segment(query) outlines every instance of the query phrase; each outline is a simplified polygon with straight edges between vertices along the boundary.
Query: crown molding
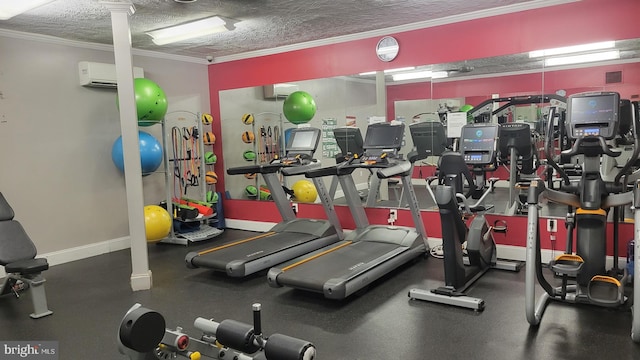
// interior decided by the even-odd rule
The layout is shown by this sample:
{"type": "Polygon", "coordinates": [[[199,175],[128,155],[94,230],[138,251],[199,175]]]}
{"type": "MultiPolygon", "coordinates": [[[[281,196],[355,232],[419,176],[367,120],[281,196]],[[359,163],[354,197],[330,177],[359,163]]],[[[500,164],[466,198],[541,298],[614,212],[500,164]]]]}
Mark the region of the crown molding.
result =
{"type": "MultiPolygon", "coordinates": [[[[53,36],[29,33],[3,29],[0,29],[0,36],[18,39],[42,42],[50,44],[94,50],[103,51],[114,53],[114,45],[78,41],[65,39],[53,36]]],[[[153,51],[132,48],[132,55],[149,57],[170,60],[193,63],[205,65],[209,63],[204,59],[187,56],[177,55],[153,51]]]]}

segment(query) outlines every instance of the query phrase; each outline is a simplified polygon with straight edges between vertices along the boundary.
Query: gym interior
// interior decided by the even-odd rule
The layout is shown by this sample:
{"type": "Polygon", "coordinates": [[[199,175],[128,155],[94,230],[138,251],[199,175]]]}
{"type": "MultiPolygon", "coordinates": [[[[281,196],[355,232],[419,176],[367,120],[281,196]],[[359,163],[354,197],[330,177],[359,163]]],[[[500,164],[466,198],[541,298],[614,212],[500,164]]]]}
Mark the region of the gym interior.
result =
{"type": "MultiPolygon", "coordinates": [[[[0,257],[1,293],[0,358],[14,359],[26,344],[55,346],[55,359],[144,359],[165,358],[310,359],[467,358],[480,359],[543,358],[635,358],[640,356],[640,319],[635,318],[633,271],[639,268],[635,206],[640,200],[637,177],[640,76],[640,3],[635,0],[586,0],[578,1],[533,1],[529,4],[470,13],[408,27],[384,29],[310,43],[212,59],[135,49],[126,48],[127,32],[113,30],[113,46],[33,34],[0,22],[0,257]],[[558,56],[531,57],[532,51],[612,41],[619,58],[558,65],[545,62],[558,56]],[[432,72],[427,79],[393,80],[391,70],[409,67],[432,72]],[[259,243],[278,244],[290,241],[268,255],[251,247],[259,243]],[[105,84],[94,74],[108,70],[118,77],[105,84]],[[532,161],[534,171],[524,174],[525,161],[532,161]],[[142,91],[158,97],[139,101],[142,91]]],[[[103,14],[135,23],[135,15],[114,8],[103,14]]]]}

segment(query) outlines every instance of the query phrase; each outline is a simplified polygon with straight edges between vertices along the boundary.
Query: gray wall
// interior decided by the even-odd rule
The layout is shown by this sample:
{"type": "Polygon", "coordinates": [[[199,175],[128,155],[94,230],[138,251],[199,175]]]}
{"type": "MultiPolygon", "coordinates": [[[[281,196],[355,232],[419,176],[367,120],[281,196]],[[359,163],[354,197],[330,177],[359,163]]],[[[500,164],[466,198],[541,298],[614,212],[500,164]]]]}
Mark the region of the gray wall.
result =
{"type": "MultiPolygon", "coordinates": [[[[119,246],[128,246],[128,221],[124,177],[111,162],[111,146],[120,133],[120,123],[115,90],[80,87],[78,80],[78,62],[83,60],[107,63],[114,63],[113,52],[105,47],[26,38],[7,37],[0,34],[0,190],[14,208],[16,219],[21,222],[41,253],[56,255],[69,252],[64,261],[106,251],[119,246]]],[[[133,65],[144,68],[145,77],[157,82],[168,96],[169,111],[184,110],[207,113],[210,109],[207,66],[193,62],[162,58],[145,52],[145,56],[133,56],[133,65]]],[[[155,173],[143,178],[145,204],[157,203],[165,197],[164,173],[155,173]]],[[[141,129],[150,132],[161,141],[161,125],[141,129]]]]}

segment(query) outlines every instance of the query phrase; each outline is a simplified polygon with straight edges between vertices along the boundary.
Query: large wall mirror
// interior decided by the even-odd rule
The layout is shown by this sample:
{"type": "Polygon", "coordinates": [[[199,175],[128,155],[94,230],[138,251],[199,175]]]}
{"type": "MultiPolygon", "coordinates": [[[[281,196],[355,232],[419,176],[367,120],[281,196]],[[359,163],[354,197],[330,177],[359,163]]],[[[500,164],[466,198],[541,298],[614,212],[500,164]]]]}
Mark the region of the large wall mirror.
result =
{"type": "MultiPolygon", "coordinates": [[[[525,53],[440,64],[417,64],[413,71],[430,71],[434,77],[420,80],[394,80],[394,73],[353,74],[332,78],[301,81],[283,84],[310,93],[317,103],[317,113],[308,125],[322,129],[323,133],[316,156],[325,165],[334,164],[338,150],[331,131],[336,127],[351,125],[357,127],[364,136],[368,122],[388,118],[404,122],[407,126],[420,121],[446,121],[447,114],[459,111],[469,105],[474,107],[493,98],[536,96],[547,94],[566,96],[583,91],[618,91],[624,99],[638,100],[640,92],[640,41],[636,39],[615,41],[619,59],[578,64],[552,65],[546,62],[546,57],[530,57],[530,53],[525,53]]],[[[266,160],[273,151],[267,144],[273,141],[277,130],[283,147],[286,130],[296,126],[288,122],[281,113],[285,96],[274,96],[267,93],[275,84],[265,86],[221,91],[220,98],[224,158],[226,168],[250,164],[252,160],[242,154],[251,149],[259,159],[266,160]],[[252,143],[243,143],[243,134],[250,131],[255,135],[252,143]],[[253,114],[254,124],[244,124],[242,120],[245,114],[253,114]]],[[[547,98],[536,102],[521,104],[505,109],[502,115],[509,121],[527,122],[534,129],[551,106],[547,98]]],[[[261,180],[225,175],[226,189],[233,199],[249,199],[248,185],[260,187],[261,180]]],[[[414,171],[417,186],[422,186],[439,158],[434,156],[419,163],[420,168],[414,171]]],[[[399,195],[389,190],[375,202],[375,206],[403,206],[399,195]]],[[[363,192],[369,185],[369,174],[362,171],[355,174],[355,181],[363,192]]],[[[494,175],[508,181],[507,165],[500,165],[494,175]]],[[[408,130],[402,152],[406,154],[414,147],[408,130]]],[[[495,213],[507,212],[507,202],[501,203],[495,199],[495,213]]],[[[422,209],[433,209],[433,203],[420,200],[422,209]]],[[[299,177],[284,180],[286,185],[298,181],[299,177]]],[[[491,109],[498,109],[506,103],[495,102],[491,109]]],[[[543,212],[544,216],[555,216],[552,211],[543,212]]],[[[419,197],[426,197],[427,193],[418,193],[419,197]]],[[[338,188],[336,198],[341,196],[338,188]]],[[[330,187],[330,179],[325,182],[330,187]]]]}

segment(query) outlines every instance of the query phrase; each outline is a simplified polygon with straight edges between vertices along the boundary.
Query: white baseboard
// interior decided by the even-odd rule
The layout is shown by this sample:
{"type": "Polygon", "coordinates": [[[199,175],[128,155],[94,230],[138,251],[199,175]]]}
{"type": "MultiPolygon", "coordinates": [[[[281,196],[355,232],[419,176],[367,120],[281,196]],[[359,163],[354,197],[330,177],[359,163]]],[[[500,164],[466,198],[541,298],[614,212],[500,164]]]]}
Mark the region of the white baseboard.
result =
{"type": "MultiPolygon", "coordinates": [[[[50,266],[54,266],[99,255],[130,248],[130,236],[105,241],[76,247],[52,252],[48,253],[38,254],[38,257],[46,258],[50,266]]],[[[6,276],[4,269],[0,269],[0,279],[6,276]]]]}
{"type": "MultiPolygon", "coordinates": [[[[518,261],[526,261],[526,248],[517,246],[503,245],[497,244],[497,255],[499,259],[518,261]]],[[[541,261],[544,265],[548,263],[557,256],[562,254],[562,251],[555,250],[541,249],[541,261]]],[[[442,238],[428,238],[429,247],[437,246],[442,244],[442,238]]],[[[619,257],[618,262],[619,269],[626,267],[626,257],[619,257]]],[[[607,256],[606,261],[606,267],[610,269],[613,265],[613,256],[607,256]]]]}
{"type": "Polygon", "coordinates": [[[263,222],[246,220],[232,219],[225,219],[225,224],[226,228],[237,229],[241,230],[254,231],[260,231],[264,232],[269,231],[272,227],[276,225],[276,223],[268,222],[263,222]]]}

